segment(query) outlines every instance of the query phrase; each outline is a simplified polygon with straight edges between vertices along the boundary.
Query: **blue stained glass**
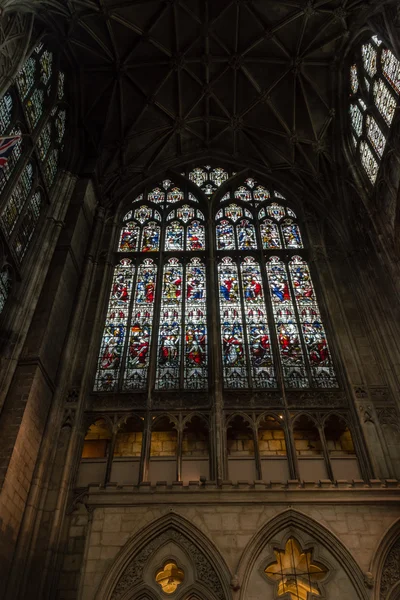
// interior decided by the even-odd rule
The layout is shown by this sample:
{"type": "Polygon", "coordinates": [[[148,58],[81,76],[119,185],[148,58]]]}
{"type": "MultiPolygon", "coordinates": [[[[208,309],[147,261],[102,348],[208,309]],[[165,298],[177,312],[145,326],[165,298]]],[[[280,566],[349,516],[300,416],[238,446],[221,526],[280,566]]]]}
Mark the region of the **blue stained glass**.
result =
{"type": "Polygon", "coordinates": [[[233,225],[227,221],[223,220],[218,224],[216,228],[217,246],[217,250],[229,250],[236,249],[234,233],[233,225]]]}
{"type": "Polygon", "coordinates": [[[275,220],[280,221],[285,215],[285,211],[283,207],[277,203],[271,203],[266,209],[268,216],[275,219],[275,220]]]}
{"type": "Polygon", "coordinates": [[[287,219],[282,222],[281,228],[285,244],[285,248],[292,249],[296,249],[303,248],[300,231],[298,225],[290,219],[287,219]]]}
{"type": "Polygon", "coordinates": [[[142,252],[151,252],[159,250],[160,236],[160,227],[154,222],[150,222],[143,228],[142,243],[142,252]]]}
{"type": "Polygon", "coordinates": [[[182,220],[185,223],[194,218],[195,213],[193,208],[188,205],[183,205],[183,206],[177,209],[177,218],[182,220]]]}
{"type": "Polygon", "coordinates": [[[260,231],[263,249],[281,249],[282,246],[281,243],[278,227],[273,221],[267,219],[260,224],[260,231]]]}
{"type": "Polygon", "coordinates": [[[244,334],[237,267],[231,258],[227,257],[222,260],[218,266],[218,274],[220,291],[219,295],[220,303],[220,312],[224,385],[228,388],[243,388],[248,387],[247,362],[244,347],[244,334]]]}
{"type": "Polygon", "coordinates": [[[285,385],[290,388],[299,388],[308,387],[309,383],[305,368],[304,356],[302,350],[300,336],[291,295],[286,267],[278,257],[274,256],[269,259],[267,266],[267,273],[271,294],[272,305],[278,343],[283,370],[285,385]]]}
{"type": "Polygon", "coordinates": [[[188,389],[203,389],[208,387],[207,348],[207,326],[206,317],[207,313],[206,298],[206,272],[205,267],[200,259],[194,258],[188,264],[186,270],[186,299],[185,322],[185,354],[184,377],[184,387],[188,389]]]}
{"type": "Polygon", "coordinates": [[[276,387],[276,381],[275,377],[266,309],[263,291],[260,266],[255,259],[247,256],[241,264],[241,275],[243,292],[244,310],[247,334],[248,357],[251,368],[252,383],[253,387],[276,387]]]}
{"type": "Polygon", "coordinates": [[[251,202],[252,198],[251,193],[246,187],[242,186],[236,190],[234,195],[236,200],[240,200],[244,202],[251,202]]]}
{"type": "Polygon", "coordinates": [[[237,226],[238,246],[239,250],[250,250],[257,249],[256,235],[254,226],[250,222],[246,220],[242,220],[237,226]]]}
{"type": "Polygon", "coordinates": [[[125,341],[126,331],[128,320],[128,313],[134,274],[134,264],[128,259],[123,259],[115,268],[104,331],[102,339],[95,382],[94,390],[106,392],[115,391],[117,390],[122,357],[125,341]]]}
{"type": "Polygon", "coordinates": [[[295,256],[289,263],[289,268],[305,344],[314,386],[326,388],[333,387],[337,387],[337,383],[327,342],[312,281],[311,276],[307,263],[299,256],[295,256]]]}
{"type": "Polygon", "coordinates": [[[160,188],[156,187],[148,194],[148,200],[157,204],[163,203],[165,199],[165,194],[160,188]]]}
{"type": "Polygon", "coordinates": [[[205,250],[205,230],[204,226],[199,221],[195,220],[190,223],[187,228],[187,250],[192,251],[205,250]]]}
{"type": "Polygon", "coordinates": [[[130,221],[125,223],[123,227],[121,232],[119,246],[118,251],[123,252],[134,252],[138,251],[139,240],[140,232],[140,227],[134,222],[130,221]]]}
{"type": "Polygon", "coordinates": [[[156,385],[157,389],[172,389],[180,387],[180,367],[181,345],[182,301],[182,287],[183,271],[182,264],[175,258],[170,258],[164,267],[163,279],[162,298],[160,317],[156,385]]]}
{"type": "Polygon", "coordinates": [[[184,228],[179,221],[174,221],[166,227],[165,247],[165,251],[183,251],[184,247],[184,228]]]}
{"type": "Polygon", "coordinates": [[[145,389],[147,383],[151,344],[151,336],[153,324],[154,303],[156,284],[157,267],[151,259],[145,259],[138,269],[131,317],[129,331],[129,338],[123,386],[123,390],[141,389],[145,389]]]}

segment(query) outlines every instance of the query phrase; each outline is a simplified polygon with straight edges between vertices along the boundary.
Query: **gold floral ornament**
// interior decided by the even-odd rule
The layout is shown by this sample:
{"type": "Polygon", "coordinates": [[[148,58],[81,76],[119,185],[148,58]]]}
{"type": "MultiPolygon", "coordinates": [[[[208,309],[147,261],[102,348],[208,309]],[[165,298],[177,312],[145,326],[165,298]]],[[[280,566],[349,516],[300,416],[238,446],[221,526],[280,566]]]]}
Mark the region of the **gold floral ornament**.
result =
{"type": "Polygon", "coordinates": [[[278,596],[283,596],[287,593],[290,600],[312,600],[309,595],[320,596],[321,594],[317,583],[326,577],[328,571],[326,567],[319,563],[312,561],[312,550],[308,550],[303,552],[299,544],[294,538],[290,538],[286,543],[284,551],[280,550],[274,550],[277,561],[268,565],[265,571],[267,577],[277,583],[278,591],[278,596]]]}
{"type": "Polygon", "coordinates": [[[175,562],[167,562],[162,569],[158,570],[156,574],[156,581],[161,587],[162,591],[166,594],[170,594],[174,593],[179,585],[183,582],[184,578],[184,572],[179,568],[175,562]]]}

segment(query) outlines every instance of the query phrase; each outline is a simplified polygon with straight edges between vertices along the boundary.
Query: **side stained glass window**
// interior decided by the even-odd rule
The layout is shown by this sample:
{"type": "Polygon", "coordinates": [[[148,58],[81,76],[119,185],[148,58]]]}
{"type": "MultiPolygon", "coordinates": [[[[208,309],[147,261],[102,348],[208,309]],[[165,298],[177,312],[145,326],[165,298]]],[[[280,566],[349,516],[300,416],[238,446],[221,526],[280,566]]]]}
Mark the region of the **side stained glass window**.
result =
{"type": "Polygon", "coordinates": [[[334,387],[338,384],[332,367],[332,362],[323,325],[321,319],[313,285],[309,269],[307,263],[298,256],[294,256],[289,263],[289,268],[300,322],[313,382],[314,386],[325,388],[334,387]]]}
{"type": "Polygon", "coordinates": [[[175,258],[169,259],[164,267],[162,289],[162,297],[160,313],[160,323],[159,328],[156,385],[157,389],[172,389],[180,387],[180,375],[182,304],[183,266],[181,262],[175,258]]]}
{"type": "Polygon", "coordinates": [[[185,318],[185,337],[184,342],[185,346],[184,369],[184,387],[187,389],[205,389],[208,385],[208,345],[207,340],[206,269],[202,261],[198,258],[194,258],[186,265],[186,277],[185,284],[186,295],[185,318]]]}
{"type": "Polygon", "coordinates": [[[349,77],[350,97],[349,112],[350,116],[352,145],[371,184],[374,185],[377,179],[380,163],[383,157],[394,115],[399,102],[400,86],[400,63],[391,50],[385,47],[380,39],[375,34],[368,42],[361,46],[358,63],[360,72],[356,64],[351,66],[349,77]]]}
{"type": "Polygon", "coordinates": [[[2,135],[6,133],[11,123],[12,118],[13,102],[11,94],[7,92],[0,101],[0,130],[2,135]]]}
{"type": "Polygon", "coordinates": [[[271,296],[275,326],[283,373],[285,384],[290,388],[303,388],[309,386],[309,381],[306,373],[304,356],[290,288],[286,266],[278,257],[272,256],[267,263],[267,273],[271,296]]]}
{"type": "Polygon", "coordinates": [[[97,391],[112,392],[117,390],[128,321],[130,303],[132,290],[134,271],[134,266],[130,259],[123,259],[115,268],[106,319],[100,350],[94,389],[97,391]]]}
{"type": "Polygon", "coordinates": [[[218,266],[219,294],[221,329],[223,373],[225,386],[229,388],[249,388],[247,362],[244,347],[244,331],[241,302],[241,296],[239,288],[238,271],[237,266],[229,256],[222,259],[218,266]]]}
{"type": "Polygon", "coordinates": [[[145,389],[147,382],[150,354],[156,284],[157,268],[153,260],[146,258],[138,268],[129,331],[129,338],[123,387],[124,390],[145,389]]]}

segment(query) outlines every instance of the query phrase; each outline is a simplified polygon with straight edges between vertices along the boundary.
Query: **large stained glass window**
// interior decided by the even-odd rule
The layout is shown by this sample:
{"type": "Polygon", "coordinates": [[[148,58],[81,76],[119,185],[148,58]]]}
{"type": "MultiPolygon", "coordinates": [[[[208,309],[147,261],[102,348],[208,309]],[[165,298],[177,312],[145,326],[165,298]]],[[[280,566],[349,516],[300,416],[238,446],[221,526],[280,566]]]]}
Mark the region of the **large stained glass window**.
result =
{"type": "Polygon", "coordinates": [[[224,190],[215,189],[212,209],[208,193],[202,187],[212,169],[198,167],[187,171],[192,175],[178,185],[168,178],[139,194],[125,210],[117,242],[117,258],[105,327],[103,333],[94,388],[98,392],[107,392],[145,390],[149,385],[159,392],[176,390],[201,391],[212,385],[216,366],[209,358],[210,338],[217,331],[207,329],[210,319],[217,325],[218,337],[212,345],[220,351],[223,387],[227,389],[276,389],[281,386],[292,389],[337,387],[333,363],[309,267],[303,254],[305,243],[295,211],[289,207],[281,193],[267,189],[251,177],[234,186],[224,179],[224,190]],[[217,297],[218,315],[210,313],[212,294],[217,297]],[[209,235],[216,251],[216,260],[210,260],[209,235]],[[193,195],[193,183],[201,189],[197,196],[193,195]],[[216,289],[208,289],[208,281],[215,281],[216,289]]]}
{"type": "Polygon", "coordinates": [[[221,340],[224,386],[228,388],[268,388],[277,386],[277,372],[287,388],[328,387],[338,387],[336,381],[309,269],[306,262],[290,263],[293,256],[298,261],[303,260],[297,253],[303,249],[304,244],[295,212],[284,204],[283,195],[266,190],[250,177],[234,190],[225,193],[216,209],[216,248],[220,256],[218,264],[218,275],[221,340]],[[238,228],[245,218],[248,224],[258,223],[247,244],[241,244],[238,228]],[[270,328],[274,332],[275,340],[270,339],[270,328]],[[235,198],[235,204],[226,201],[235,198]],[[265,272],[260,266],[265,262],[265,272]],[[258,249],[262,249],[263,257],[259,254],[258,249]],[[269,310],[272,320],[267,317],[269,310]]]}
{"type": "Polygon", "coordinates": [[[375,35],[371,39],[361,46],[358,59],[359,67],[354,63],[350,68],[349,80],[350,94],[349,116],[350,114],[352,145],[371,184],[374,185],[377,179],[381,161],[383,157],[394,115],[399,102],[400,86],[400,63],[391,50],[385,48],[381,40],[375,35]]]}
{"type": "MultiPolygon", "coordinates": [[[[60,156],[63,148],[67,117],[67,106],[64,101],[64,87],[65,77],[58,69],[58,60],[43,42],[35,47],[17,75],[15,85],[8,90],[0,100],[0,123],[1,135],[20,136],[5,164],[0,170],[0,191],[3,209],[0,215],[0,224],[7,247],[7,256],[11,257],[13,267],[19,275],[13,281],[23,278],[23,263],[46,208],[52,201],[48,193],[57,176],[60,156]]],[[[0,306],[0,313],[3,308],[4,302],[0,306]]]]}

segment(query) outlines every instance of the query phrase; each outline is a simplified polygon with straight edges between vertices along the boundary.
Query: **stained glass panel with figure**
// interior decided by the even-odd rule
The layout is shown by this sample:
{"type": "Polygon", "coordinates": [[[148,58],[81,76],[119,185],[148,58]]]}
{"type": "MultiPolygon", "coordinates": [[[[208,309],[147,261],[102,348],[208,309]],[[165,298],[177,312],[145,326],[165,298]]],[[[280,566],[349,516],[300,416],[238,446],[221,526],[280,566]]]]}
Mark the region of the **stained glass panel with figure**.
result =
{"type": "Polygon", "coordinates": [[[94,387],[95,391],[110,392],[117,389],[128,321],[129,304],[130,304],[134,272],[134,264],[128,259],[123,259],[115,266],[111,291],[108,306],[106,321],[101,344],[94,387]]]}
{"type": "Polygon", "coordinates": [[[217,250],[232,250],[236,249],[236,246],[234,233],[234,229],[233,225],[226,220],[222,220],[216,227],[217,250]]]}
{"type": "Polygon", "coordinates": [[[370,77],[374,77],[377,71],[377,51],[375,47],[370,43],[368,43],[363,45],[361,49],[362,55],[363,64],[366,71],[370,77]]]}
{"type": "Polygon", "coordinates": [[[145,259],[142,264],[138,267],[129,330],[129,336],[123,385],[123,390],[145,389],[147,382],[150,356],[154,311],[154,305],[156,286],[157,267],[151,259],[145,259]]]}
{"type": "Polygon", "coordinates": [[[373,93],[374,101],[380,113],[389,127],[392,123],[396,108],[397,103],[396,99],[393,94],[388,88],[382,79],[379,79],[374,82],[373,89],[373,93]]]}
{"type": "Polygon", "coordinates": [[[46,157],[51,144],[51,123],[49,120],[45,126],[42,131],[38,139],[37,144],[38,151],[41,161],[44,161],[46,157]]]}
{"type": "Polygon", "coordinates": [[[360,150],[361,162],[372,184],[375,184],[378,172],[379,166],[373,155],[371,150],[369,146],[366,142],[362,140],[360,144],[360,150]]]}
{"type": "Polygon", "coordinates": [[[276,331],[285,385],[290,388],[299,388],[308,387],[309,383],[305,365],[304,356],[288,279],[287,269],[283,262],[277,257],[273,256],[267,261],[267,273],[272,303],[276,331]]]}
{"type": "Polygon", "coordinates": [[[13,102],[12,97],[10,93],[6,93],[0,100],[0,132],[2,135],[6,132],[9,127],[11,123],[12,114],[13,108],[13,102]]]}
{"type": "Polygon", "coordinates": [[[251,369],[252,387],[260,388],[267,387],[276,387],[276,381],[272,355],[266,308],[263,290],[261,271],[258,262],[252,257],[246,257],[240,266],[245,319],[247,334],[247,351],[248,359],[251,369]]]}
{"type": "Polygon", "coordinates": [[[182,311],[182,291],[183,269],[181,262],[175,258],[170,258],[164,266],[159,328],[156,385],[157,389],[172,389],[180,387],[180,367],[181,345],[182,311]]]}
{"type": "Polygon", "coordinates": [[[124,225],[121,231],[119,244],[118,251],[123,252],[134,252],[138,251],[140,232],[140,228],[138,224],[132,221],[127,221],[124,225]]]}
{"type": "Polygon", "coordinates": [[[254,225],[247,220],[243,218],[236,227],[238,246],[238,250],[253,250],[257,249],[257,244],[255,230],[254,225]]]}
{"type": "Polygon", "coordinates": [[[184,354],[184,387],[187,389],[203,389],[208,386],[207,335],[207,322],[206,317],[207,313],[206,296],[206,270],[202,261],[197,258],[193,258],[186,267],[186,296],[184,345],[185,349],[184,354]]]}
{"type": "Polygon", "coordinates": [[[358,90],[359,86],[358,73],[357,67],[355,64],[350,67],[350,75],[351,89],[354,95],[355,94],[356,94],[358,90]]]}
{"type": "Polygon", "coordinates": [[[384,74],[386,78],[393,88],[397,94],[400,94],[400,62],[389,49],[383,49],[381,57],[382,69],[384,74]]]}
{"type": "Polygon", "coordinates": [[[360,137],[362,133],[363,120],[363,116],[357,104],[350,104],[349,108],[352,126],[354,131],[358,138],[359,137],[360,137]]]}
{"type": "Polygon", "coordinates": [[[153,252],[159,250],[160,238],[160,226],[155,222],[150,221],[143,229],[141,251],[144,252],[153,252]]]}
{"type": "Polygon", "coordinates": [[[44,93],[42,89],[35,89],[33,93],[26,103],[26,112],[31,128],[34,129],[38,123],[43,113],[44,99],[44,93]]]}
{"type": "Polygon", "coordinates": [[[166,251],[184,251],[184,228],[182,224],[178,221],[174,221],[168,225],[166,229],[165,246],[166,251]]]}
{"type": "Polygon", "coordinates": [[[204,226],[200,221],[194,220],[188,225],[187,230],[187,234],[186,249],[190,251],[196,251],[205,250],[206,245],[205,242],[205,230],[204,226]]]}
{"type": "Polygon", "coordinates": [[[260,225],[260,230],[261,238],[263,249],[269,250],[270,249],[281,249],[282,246],[278,227],[272,220],[266,219],[260,225]]]}
{"type": "Polygon", "coordinates": [[[381,159],[386,145],[386,139],[383,133],[375,120],[371,115],[367,115],[366,122],[366,126],[367,136],[376,152],[381,159]]]}
{"type": "Polygon", "coordinates": [[[282,222],[281,229],[285,245],[285,248],[292,249],[298,249],[303,248],[303,245],[299,228],[297,224],[290,219],[286,219],[282,222]]]}
{"type": "Polygon", "coordinates": [[[325,332],[322,322],[309,268],[306,262],[300,256],[294,256],[289,263],[289,269],[296,302],[304,341],[306,349],[313,382],[315,386],[324,388],[337,386],[337,382],[334,372],[325,332]]]}
{"type": "Polygon", "coordinates": [[[230,388],[244,388],[248,387],[247,363],[244,347],[245,342],[244,337],[244,332],[237,266],[230,257],[226,257],[218,264],[219,295],[222,349],[223,374],[225,387],[230,388]]]}
{"type": "Polygon", "coordinates": [[[45,180],[48,188],[50,188],[54,182],[57,174],[58,169],[59,151],[58,149],[54,148],[49,154],[46,162],[44,166],[44,170],[45,180]]]}
{"type": "Polygon", "coordinates": [[[18,181],[10,197],[7,202],[0,219],[2,229],[8,238],[12,233],[33,185],[33,167],[31,163],[28,163],[18,180],[18,181]]]}

